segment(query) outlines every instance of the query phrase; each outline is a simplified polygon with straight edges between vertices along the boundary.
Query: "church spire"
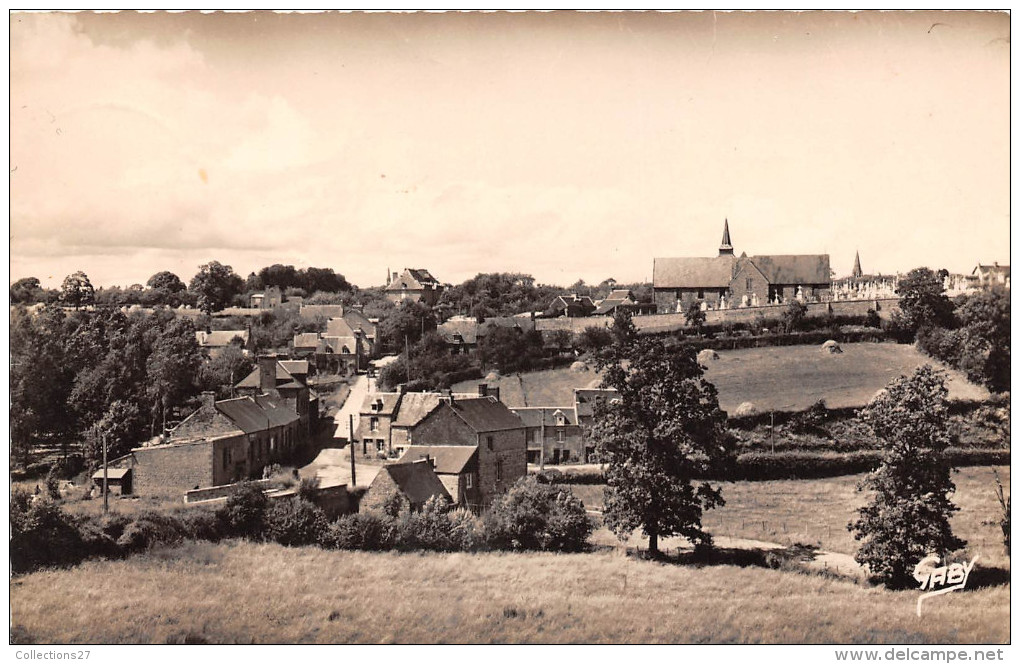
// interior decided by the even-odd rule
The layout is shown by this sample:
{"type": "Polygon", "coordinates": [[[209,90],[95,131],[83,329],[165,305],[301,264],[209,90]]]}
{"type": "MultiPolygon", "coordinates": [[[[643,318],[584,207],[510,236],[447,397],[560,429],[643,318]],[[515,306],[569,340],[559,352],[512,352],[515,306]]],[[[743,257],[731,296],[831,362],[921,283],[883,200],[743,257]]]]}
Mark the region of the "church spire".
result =
{"type": "Polygon", "coordinates": [[[721,244],[719,250],[719,256],[729,255],[733,256],[734,250],[730,238],[730,234],[728,226],[728,218],[724,220],[724,230],[721,244]]]}
{"type": "Polygon", "coordinates": [[[859,250],[856,252],[854,264],[851,276],[853,278],[859,278],[863,276],[863,272],[861,268],[859,256],[859,250]]]}

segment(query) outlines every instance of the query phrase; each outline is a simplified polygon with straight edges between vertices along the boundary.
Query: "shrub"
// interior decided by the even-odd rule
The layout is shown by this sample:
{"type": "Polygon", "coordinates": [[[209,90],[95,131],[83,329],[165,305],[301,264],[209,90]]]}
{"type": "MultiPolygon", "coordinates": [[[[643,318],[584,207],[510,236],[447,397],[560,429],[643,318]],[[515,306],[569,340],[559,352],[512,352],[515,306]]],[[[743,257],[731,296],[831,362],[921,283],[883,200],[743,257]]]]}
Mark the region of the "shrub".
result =
{"type": "Polygon", "coordinates": [[[822,427],[826,420],[828,415],[826,404],[823,398],[813,404],[807,409],[796,414],[791,423],[791,429],[798,433],[811,433],[816,432],[825,433],[822,427]]]}
{"type": "Polygon", "coordinates": [[[485,540],[484,530],[482,521],[468,510],[464,509],[453,509],[447,515],[450,525],[450,535],[451,549],[457,551],[471,552],[483,548],[485,540]]]}
{"type": "Polygon", "coordinates": [[[321,482],[317,476],[312,478],[301,478],[298,486],[297,495],[300,498],[306,501],[314,504],[317,493],[321,482]]]}
{"type": "Polygon", "coordinates": [[[452,539],[452,524],[448,516],[451,506],[445,497],[431,496],[419,511],[402,513],[398,526],[399,546],[404,549],[415,550],[450,551],[454,549],[452,539]]]}
{"type": "Polygon", "coordinates": [[[525,477],[518,481],[512,488],[493,503],[485,517],[485,532],[488,543],[495,548],[514,550],[543,550],[576,551],[584,548],[592,527],[581,502],[568,490],[540,484],[534,477],[525,477]]]}
{"type": "Polygon", "coordinates": [[[12,497],[10,509],[11,513],[10,558],[13,572],[27,572],[42,566],[74,564],[84,559],[90,554],[75,521],[54,502],[43,499],[34,499],[29,495],[16,492],[12,497]]]}
{"type": "Polygon", "coordinates": [[[158,544],[172,544],[183,540],[188,534],[182,523],[175,516],[150,511],[141,514],[126,526],[117,541],[117,545],[125,552],[136,552],[144,550],[158,544]]]}
{"type": "Polygon", "coordinates": [[[60,478],[56,467],[55,466],[49,470],[45,479],[45,486],[48,497],[55,501],[59,501],[62,497],[60,491],[60,478]]]}
{"type": "Polygon", "coordinates": [[[241,482],[235,486],[220,513],[228,534],[253,539],[259,539],[263,531],[268,500],[262,488],[257,484],[249,482],[241,482]]]}
{"type": "Polygon", "coordinates": [[[224,535],[225,525],[219,514],[210,510],[197,508],[187,510],[181,513],[177,517],[180,521],[182,527],[188,538],[215,542],[220,540],[224,535]]]}
{"type": "Polygon", "coordinates": [[[869,308],[866,316],[866,320],[865,324],[867,327],[880,328],[881,326],[881,319],[879,315],[875,309],[871,309],[869,308]]]}
{"type": "Polygon", "coordinates": [[[396,540],[395,535],[395,524],[392,518],[369,512],[347,515],[343,516],[328,526],[320,539],[320,543],[327,548],[376,551],[392,549],[396,540]]]}
{"type": "Polygon", "coordinates": [[[286,546],[300,546],[314,544],[320,541],[328,525],[324,512],[319,508],[299,496],[292,499],[281,499],[273,501],[265,511],[263,537],[286,546]]]}

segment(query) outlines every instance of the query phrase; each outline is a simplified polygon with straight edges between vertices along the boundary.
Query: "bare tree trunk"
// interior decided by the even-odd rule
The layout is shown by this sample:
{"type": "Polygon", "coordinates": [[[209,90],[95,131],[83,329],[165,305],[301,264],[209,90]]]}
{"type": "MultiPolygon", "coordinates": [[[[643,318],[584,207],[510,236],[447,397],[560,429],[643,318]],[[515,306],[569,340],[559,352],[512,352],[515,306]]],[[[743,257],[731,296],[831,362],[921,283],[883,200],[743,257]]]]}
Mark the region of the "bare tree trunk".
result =
{"type": "Polygon", "coordinates": [[[649,524],[648,528],[649,542],[649,547],[648,549],[650,557],[654,557],[658,555],[658,533],[657,524],[649,524]]]}

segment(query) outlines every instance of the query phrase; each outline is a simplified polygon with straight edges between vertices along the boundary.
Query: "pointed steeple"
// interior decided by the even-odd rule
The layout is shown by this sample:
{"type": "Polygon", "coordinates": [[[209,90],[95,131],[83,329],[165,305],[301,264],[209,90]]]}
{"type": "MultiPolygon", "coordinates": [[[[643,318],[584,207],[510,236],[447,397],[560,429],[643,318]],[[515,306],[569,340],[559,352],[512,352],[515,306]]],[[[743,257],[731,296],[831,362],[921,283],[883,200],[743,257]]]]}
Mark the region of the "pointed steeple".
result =
{"type": "Polygon", "coordinates": [[[734,251],[730,238],[730,234],[728,226],[728,218],[724,220],[724,230],[721,244],[719,250],[719,256],[729,255],[732,256],[734,251]]]}
{"type": "Polygon", "coordinates": [[[851,276],[853,278],[859,278],[863,276],[863,272],[861,268],[859,256],[859,251],[857,251],[855,257],[854,265],[851,276]]]}

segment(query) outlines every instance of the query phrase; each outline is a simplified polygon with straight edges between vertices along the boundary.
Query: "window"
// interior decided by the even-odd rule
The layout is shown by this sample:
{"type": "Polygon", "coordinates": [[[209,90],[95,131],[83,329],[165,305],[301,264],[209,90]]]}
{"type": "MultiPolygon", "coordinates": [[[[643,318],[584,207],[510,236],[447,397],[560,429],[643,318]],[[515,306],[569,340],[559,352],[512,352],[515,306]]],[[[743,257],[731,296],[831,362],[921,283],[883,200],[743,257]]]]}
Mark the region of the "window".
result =
{"type": "Polygon", "coordinates": [[[377,451],[381,451],[380,452],[384,450],[384,444],[385,444],[383,439],[377,439],[376,441],[376,445],[377,451]]]}
{"type": "Polygon", "coordinates": [[[557,416],[556,421],[557,426],[565,426],[566,422],[565,418],[562,414],[557,416]]]}
{"type": "Polygon", "coordinates": [[[370,431],[374,432],[379,430],[379,417],[370,417],[370,431]]]}
{"type": "Polygon", "coordinates": [[[747,277],[746,280],[746,290],[750,291],[751,289],[752,291],[753,282],[751,277],[747,277]]]}
{"type": "Polygon", "coordinates": [[[491,451],[494,449],[494,440],[493,436],[487,436],[486,438],[486,442],[488,450],[491,451]]]}
{"type": "Polygon", "coordinates": [[[566,431],[560,430],[556,432],[557,436],[557,442],[561,443],[565,442],[565,432],[566,431]]]}
{"type": "Polygon", "coordinates": [[[227,469],[231,461],[230,449],[226,447],[223,451],[223,469],[227,469]]]}
{"type": "Polygon", "coordinates": [[[704,299],[704,290],[702,289],[698,289],[698,293],[697,295],[698,299],[704,299]]]}
{"type": "Polygon", "coordinates": [[[503,477],[503,465],[502,460],[497,461],[496,468],[496,482],[501,481],[503,477]]]}
{"type": "Polygon", "coordinates": [[[473,474],[469,473],[465,475],[465,485],[466,489],[473,489],[473,474]]]}

